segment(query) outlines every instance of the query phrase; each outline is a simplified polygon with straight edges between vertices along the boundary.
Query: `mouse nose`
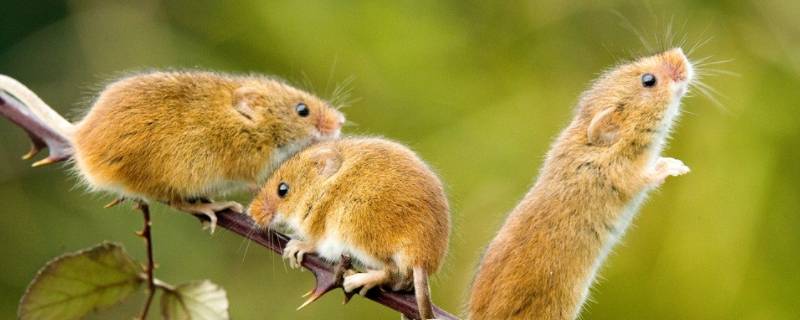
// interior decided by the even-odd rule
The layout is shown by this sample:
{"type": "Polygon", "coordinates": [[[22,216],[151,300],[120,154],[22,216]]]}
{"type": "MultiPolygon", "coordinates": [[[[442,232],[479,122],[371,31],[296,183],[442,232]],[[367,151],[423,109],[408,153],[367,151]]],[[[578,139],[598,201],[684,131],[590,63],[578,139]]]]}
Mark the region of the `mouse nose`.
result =
{"type": "Polygon", "coordinates": [[[685,55],[682,49],[683,48],[677,47],[669,50],[670,53],[675,55],[684,56],[685,58],[685,55]]]}
{"type": "Polygon", "coordinates": [[[672,80],[676,82],[691,81],[693,74],[693,68],[689,60],[680,47],[677,47],[669,50],[663,53],[663,57],[667,71],[672,80]]]}
{"type": "Polygon", "coordinates": [[[337,110],[332,110],[328,113],[318,119],[317,124],[317,128],[322,135],[330,137],[338,137],[340,133],[340,129],[345,122],[345,118],[343,114],[337,110]]]}

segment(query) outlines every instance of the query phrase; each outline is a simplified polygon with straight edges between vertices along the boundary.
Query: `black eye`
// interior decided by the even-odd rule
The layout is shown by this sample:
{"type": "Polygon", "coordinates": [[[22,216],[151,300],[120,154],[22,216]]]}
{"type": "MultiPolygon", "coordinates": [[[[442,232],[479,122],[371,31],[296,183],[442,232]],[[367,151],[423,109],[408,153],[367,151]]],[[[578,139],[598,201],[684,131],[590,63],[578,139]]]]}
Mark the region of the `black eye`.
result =
{"type": "Polygon", "coordinates": [[[277,193],[280,198],[284,198],[287,194],[289,191],[289,185],[284,182],[281,182],[278,187],[277,192],[277,193]]]}
{"type": "Polygon", "coordinates": [[[653,74],[649,73],[645,73],[641,78],[642,84],[645,87],[653,87],[656,83],[656,78],[653,74]]]}
{"type": "Polygon", "coordinates": [[[296,105],[295,109],[299,116],[303,117],[307,117],[309,115],[310,111],[306,104],[301,102],[296,105]]]}

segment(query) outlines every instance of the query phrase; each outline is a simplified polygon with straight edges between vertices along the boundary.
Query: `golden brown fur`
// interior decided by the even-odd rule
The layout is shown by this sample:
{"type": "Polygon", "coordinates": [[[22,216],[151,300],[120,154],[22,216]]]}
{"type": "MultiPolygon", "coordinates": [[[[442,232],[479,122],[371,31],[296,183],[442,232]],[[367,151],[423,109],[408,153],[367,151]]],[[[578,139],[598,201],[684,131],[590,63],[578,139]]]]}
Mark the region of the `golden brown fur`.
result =
{"type": "Polygon", "coordinates": [[[449,216],[448,205],[441,182],[422,160],[404,146],[387,140],[372,138],[348,138],[315,144],[286,161],[270,178],[250,207],[249,212],[258,224],[264,226],[283,227],[302,247],[302,253],[315,252],[327,260],[337,261],[342,253],[350,255],[367,270],[385,270],[387,275],[371,285],[385,285],[398,289],[411,288],[413,268],[418,267],[426,276],[433,273],[439,268],[446,253],[449,235],[449,216]],[[289,185],[288,192],[282,199],[277,192],[280,182],[289,185]]]}
{"type": "Polygon", "coordinates": [[[261,76],[237,76],[206,72],[154,72],[129,77],[110,84],[100,95],[84,119],[79,122],[72,138],[78,171],[92,187],[116,192],[128,197],[174,202],[190,197],[208,197],[241,183],[254,183],[268,174],[270,163],[279,151],[290,152],[316,138],[337,135],[343,117],[320,99],[277,80],[261,76]],[[310,109],[310,116],[302,118],[296,114],[295,103],[304,102],[310,109]]]}
{"type": "Polygon", "coordinates": [[[599,266],[612,246],[623,233],[647,191],[661,183],[666,176],[682,174],[689,170],[672,159],[658,157],[678,109],[678,105],[692,76],[691,66],[679,48],[617,67],[601,77],[581,99],[574,119],[553,144],[535,185],[508,217],[503,227],[487,249],[474,281],[469,302],[469,318],[475,319],[573,319],[577,317],[599,266]],[[644,87],[641,76],[651,72],[658,80],[654,87],[644,87]]]}

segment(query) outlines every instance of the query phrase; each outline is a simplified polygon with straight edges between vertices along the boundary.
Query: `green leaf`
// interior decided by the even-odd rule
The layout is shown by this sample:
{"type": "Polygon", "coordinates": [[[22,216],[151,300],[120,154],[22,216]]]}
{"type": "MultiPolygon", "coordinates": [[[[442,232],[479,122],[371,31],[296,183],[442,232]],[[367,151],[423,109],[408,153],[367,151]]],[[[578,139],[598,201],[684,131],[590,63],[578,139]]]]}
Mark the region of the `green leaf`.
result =
{"type": "Polygon", "coordinates": [[[162,296],[161,305],[161,311],[164,319],[173,320],[225,320],[229,319],[228,310],[228,302],[225,290],[219,286],[207,280],[202,280],[180,285],[173,290],[165,290],[162,296]]]}
{"type": "Polygon", "coordinates": [[[19,305],[18,313],[19,319],[55,319],[64,320],[81,318],[91,311],[109,307],[118,303],[135,291],[143,281],[140,277],[141,269],[124,250],[121,245],[113,243],[103,243],[95,247],[63,255],[47,263],[38,273],[27,289],[19,305]]]}

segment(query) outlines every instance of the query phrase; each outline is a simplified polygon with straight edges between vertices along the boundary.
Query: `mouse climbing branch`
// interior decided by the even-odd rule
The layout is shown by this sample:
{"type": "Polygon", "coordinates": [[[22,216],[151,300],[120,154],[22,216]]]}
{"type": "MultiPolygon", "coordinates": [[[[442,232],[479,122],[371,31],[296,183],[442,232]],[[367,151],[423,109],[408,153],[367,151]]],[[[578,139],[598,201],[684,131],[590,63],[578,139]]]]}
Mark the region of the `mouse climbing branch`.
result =
{"type": "MultiPolygon", "coordinates": [[[[33,164],[36,166],[63,161],[71,157],[72,153],[69,141],[54,130],[50,128],[28,111],[26,107],[4,92],[0,91],[0,114],[24,130],[32,140],[31,150],[22,158],[29,159],[46,147],[49,151],[49,156],[33,164]]],[[[281,254],[288,241],[287,237],[271,230],[262,230],[248,216],[227,210],[217,213],[218,220],[217,225],[254,242],[276,253],[281,254]]],[[[308,293],[309,297],[304,306],[320,297],[328,292],[341,287],[341,276],[348,260],[344,259],[345,265],[334,266],[324,261],[316,255],[310,254],[305,256],[302,262],[302,266],[314,274],[316,281],[315,289],[308,293]]],[[[396,292],[377,290],[370,290],[365,297],[369,299],[399,312],[409,319],[418,319],[419,312],[413,292],[396,292]]],[[[435,306],[434,312],[438,319],[459,319],[453,315],[435,306]]],[[[152,243],[148,237],[148,253],[149,273],[152,269],[152,243]]],[[[149,234],[149,217],[145,214],[146,229],[149,234]]],[[[349,299],[351,295],[345,295],[345,304],[349,299]]],[[[207,218],[198,216],[201,220],[207,218]]]]}

